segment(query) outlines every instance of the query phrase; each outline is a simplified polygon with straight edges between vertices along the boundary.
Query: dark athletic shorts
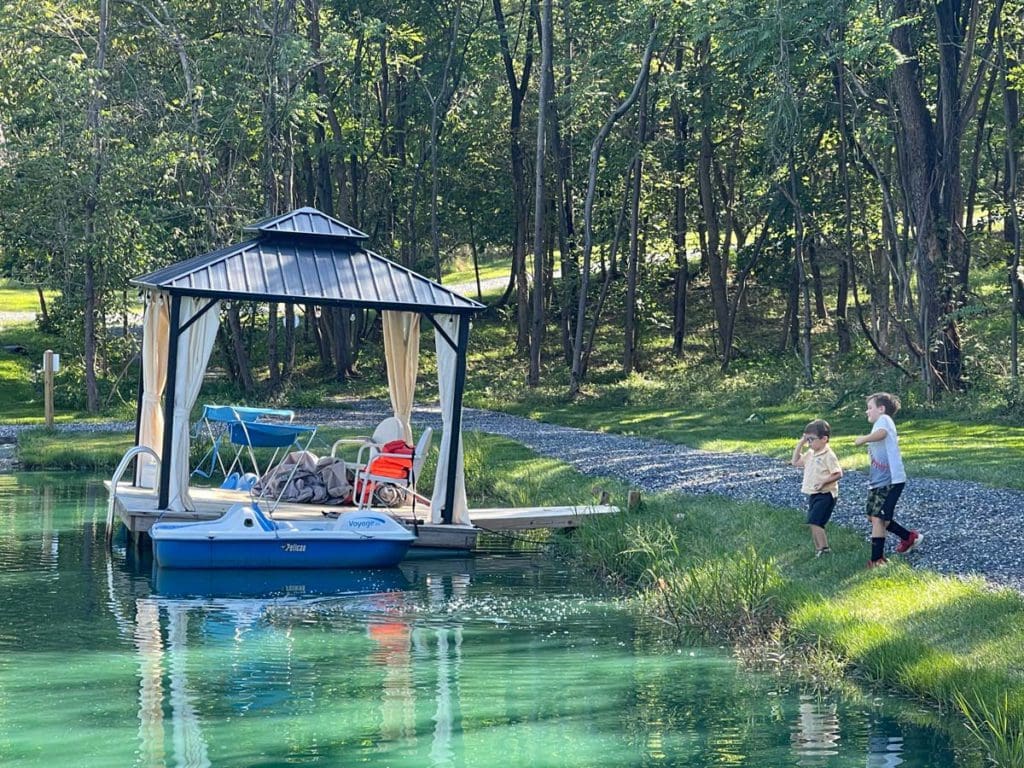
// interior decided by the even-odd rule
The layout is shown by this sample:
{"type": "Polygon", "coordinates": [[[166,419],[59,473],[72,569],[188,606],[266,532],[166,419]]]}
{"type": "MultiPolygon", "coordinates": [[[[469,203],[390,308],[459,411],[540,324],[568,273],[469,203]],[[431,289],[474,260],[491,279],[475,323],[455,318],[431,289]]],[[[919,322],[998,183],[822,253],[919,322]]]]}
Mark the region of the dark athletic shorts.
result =
{"type": "Polygon", "coordinates": [[[870,517],[876,517],[887,522],[893,519],[896,505],[905,486],[905,482],[869,489],[866,507],[866,514],[870,517]]]}
{"type": "Polygon", "coordinates": [[[836,504],[836,497],[829,493],[817,493],[809,495],[809,504],[807,518],[807,524],[821,527],[825,527],[829,520],[836,504]]]}

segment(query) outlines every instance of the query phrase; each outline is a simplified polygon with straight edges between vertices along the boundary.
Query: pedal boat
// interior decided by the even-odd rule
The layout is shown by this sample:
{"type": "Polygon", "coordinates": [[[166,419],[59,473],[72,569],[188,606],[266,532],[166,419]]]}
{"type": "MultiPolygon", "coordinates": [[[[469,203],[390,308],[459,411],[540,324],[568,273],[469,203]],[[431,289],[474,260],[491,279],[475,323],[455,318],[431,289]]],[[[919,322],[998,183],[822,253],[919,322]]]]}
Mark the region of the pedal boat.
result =
{"type": "Polygon", "coordinates": [[[273,520],[263,513],[255,503],[238,503],[229,508],[222,517],[211,521],[181,523],[157,522],[150,529],[156,563],[161,568],[248,569],[287,568],[387,568],[395,565],[403,559],[415,538],[413,534],[390,516],[369,509],[341,513],[337,518],[313,521],[273,520]]]}

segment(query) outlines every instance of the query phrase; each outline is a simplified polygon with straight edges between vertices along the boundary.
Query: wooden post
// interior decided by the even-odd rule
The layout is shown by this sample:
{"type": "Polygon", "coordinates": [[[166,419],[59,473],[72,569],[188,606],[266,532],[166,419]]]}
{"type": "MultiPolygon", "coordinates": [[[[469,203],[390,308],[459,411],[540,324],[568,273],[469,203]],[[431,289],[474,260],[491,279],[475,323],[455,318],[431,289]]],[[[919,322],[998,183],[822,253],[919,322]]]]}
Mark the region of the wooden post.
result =
{"type": "Polygon", "coordinates": [[[46,427],[51,430],[54,425],[54,397],[53,393],[54,383],[54,354],[52,350],[47,349],[44,353],[43,365],[44,383],[44,410],[46,427]]]}
{"type": "Polygon", "coordinates": [[[635,511],[639,506],[641,502],[641,492],[638,490],[632,490],[628,492],[627,509],[630,511],[635,511]]]}

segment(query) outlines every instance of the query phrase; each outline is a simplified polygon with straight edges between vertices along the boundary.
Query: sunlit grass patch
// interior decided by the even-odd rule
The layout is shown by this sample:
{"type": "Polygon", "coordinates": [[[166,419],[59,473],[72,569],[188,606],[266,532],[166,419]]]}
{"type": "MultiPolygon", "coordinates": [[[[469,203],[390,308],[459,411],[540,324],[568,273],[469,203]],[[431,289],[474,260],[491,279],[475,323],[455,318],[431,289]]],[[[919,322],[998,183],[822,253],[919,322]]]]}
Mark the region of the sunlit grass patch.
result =
{"type": "Polygon", "coordinates": [[[124,453],[133,445],[133,435],[126,432],[87,432],[65,433],[41,429],[22,432],[18,440],[18,457],[25,469],[34,470],[47,469],[96,470],[111,474],[124,453]]]}
{"type": "MultiPolygon", "coordinates": [[[[38,294],[34,287],[25,287],[11,281],[0,281],[0,312],[13,312],[32,313],[41,311],[38,294]]],[[[43,293],[48,304],[59,294],[55,291],[47,290],[43,293]]]]}
{"type": "Polygon", "coordinates": [[[10,421],[43,416],[43,406],[42,399],[38,394],[23,360],[0,354],[0,402],[4,402],[4,420],[10,421]]]}

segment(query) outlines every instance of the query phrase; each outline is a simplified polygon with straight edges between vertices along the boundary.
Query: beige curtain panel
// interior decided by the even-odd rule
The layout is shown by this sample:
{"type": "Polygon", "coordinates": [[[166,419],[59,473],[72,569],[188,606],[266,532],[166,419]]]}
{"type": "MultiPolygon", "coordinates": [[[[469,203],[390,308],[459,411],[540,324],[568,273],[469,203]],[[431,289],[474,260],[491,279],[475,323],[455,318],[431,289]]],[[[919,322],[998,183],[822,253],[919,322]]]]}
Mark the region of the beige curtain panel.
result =
{"type": "MultiPolygon", "coordinates": [[[[166,387],[169,334],[169,307],[170,297],[164,292],[150,291],[146,294],[143,324],[142,364],[143,368],[143,390],[140,417],[138,444],[153,449],[157,455],[161,455],[164,424],[164,414],[161,400],[166,387]]],[[[142,487],[156,488],[158,467],[157,463],[150,455],[140,454],[137,466],[136,483],[142,487]]]]}
{"type": "MultiPolygon", "coordinates": [[[[177,511],[194,510],[194,505],[189,493],[189,482],[191,471],[189,460],[190,438],[190,415],[199,393],[220,322],[218,302],[179,336],[177,373],[175,387],[175,404],[173,416],[173,448],[170,468],[168,502],[168,509],[177,511]]],[[[207,299],[182,297],[179,324],[183,325],[205,306],[207,299]]]]}
{"type": "Polygon", "coordinates": [[[411,414],[414,398],[418,367],[420,328],[420,315],[416,313],[385,310],[382,314],[383,336],[390,397],[394,415],[403,423],[405,441],[410,444],[414,443],[411,427],[411,414]]]}
{"type": "MultiPolygon", "coordinates": [[[[463,449],[461,432],[453,435],[452,428],[457,353],[439,332],[435,329],[435,343],[438,371],[438,378],[443,427],[431,506],[431,522],[440,523],[446,495],[450,446],[452,440],[457,440],[457,462],[452,522],[457,524],[470,525],[464,475],[463,449]]],[[[452,340],[458,339],[459,322],[470,322],[455,315],[439,315],[434,320],[452,340]]]]}

